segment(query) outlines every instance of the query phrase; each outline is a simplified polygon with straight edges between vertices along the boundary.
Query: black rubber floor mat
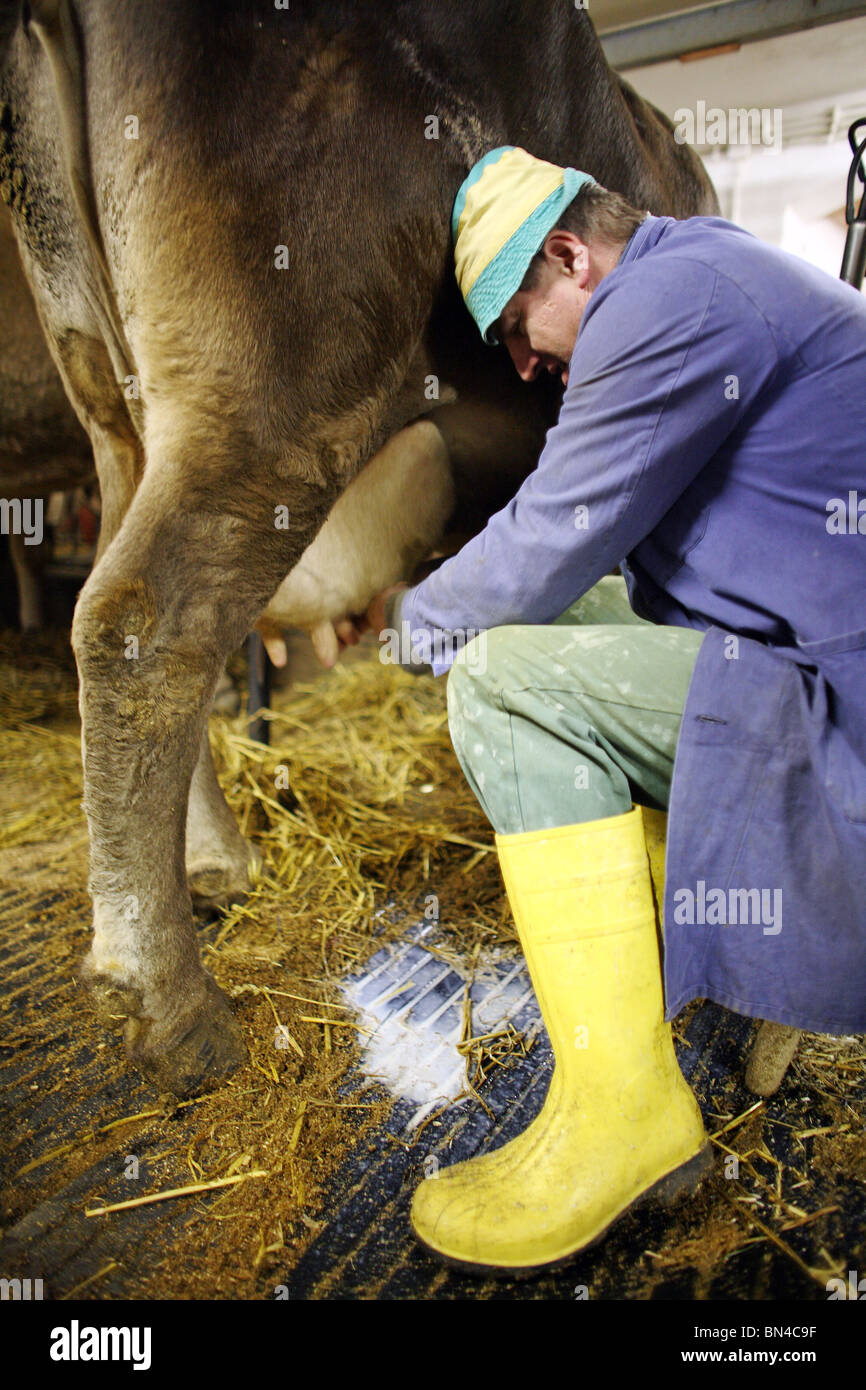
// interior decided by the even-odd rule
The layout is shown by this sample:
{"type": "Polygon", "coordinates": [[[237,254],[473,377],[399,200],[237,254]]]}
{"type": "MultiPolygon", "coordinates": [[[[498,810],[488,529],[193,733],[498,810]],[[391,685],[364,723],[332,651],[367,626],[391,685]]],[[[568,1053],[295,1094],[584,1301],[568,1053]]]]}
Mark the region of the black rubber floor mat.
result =
{"type": "MultiPolygon", "coordinates": [[[[860,1170],[825,1160],[819,1147],[835,1131],[848,1129],[855,1153],[866,1091],[861,1072],[843,1102],[821,1087],[819,1072],[797,1064],[778,1096],[744,1119],[757,1102],[742,1087],[744,1054],[753,1024],[712,1004],[693,1011],[676,1046],[683,1071],[698,1096],[710,1134],[716,1133],[716,1170],[698,1194],[673,1212],[646,1207],[626,1215],[599,1244],[559,1272],[523,1281],[477,1278],[444,1266],[418,1248],[407,1216],[413,1190],[428,1173],[507,1142],[528,1125],[542,1106],[554,1063],[523,962],[507,955],[467,969],[438,953],[428,924],[416,924],[371,960],[363,974],[345,984],[367,1030],[365,1068],[352,1075],[344,1099],[365,1086],[370,1100],[370,1074],[403,1048],[408,1066],[377,1083],[383,1095],[398,1095],[386,1123],[358,1144],[331,1182],[319,1233],[301,1258],[259,1296],[325,1300],[514,1299],[760,1299],[827,1298],[815,1271],[832,1262],[854,1270],[866,1266],[866,1190],[860,1170]],[[461,1032],[467,989],[472,1006],[472,1032],[505,1024],[524,1039],[490,1075],[478,1094],[458,1099],[453,1083],[464,1064],[454,1045],[461,1032]],[[442,1055],[409,1095],[398,1092],[424,1049],[442,1055]],[[728,1150],[750,1154],[760,1182],[727,1174],[728,1150]]],[[[19,1177],[25,1212],[7,1232],[0,1248],[0,1273],[44,1279],[48,1298],[80,1290],[99,1299],[127,1297],[136,1250],[198,1258],[184,1235],[191,1211],[185,1202],[143,1206],[109,1222],[84,1216],[95,1200],[121,1201],[130,1194],[118,1160],[124,1142],[117,1139],[112,1150],[40,1202],[40,1168],[19,1177]]],[[[43,1154],[55,1137],[158,1105],[157,1093],[128,1071],[105,1068],[99,1030],[90,1025],[52,1037],[50,999],[44,1013],[45,1037],[2,1053],[3,1123],[13,1135],[16,1170],[43,1154]]],[[[51,945],[39,911],[29,912],[28,941],[7,942],[7,1016],[15,1022],[16,1002],[56,983],[58,972],[36,968],[51,945]]],[[[158,1133],[137,1138],[134,1150],[144,1165],[166,1142],[158,1133]]],[[[192,1111],[172,1116],[173,1141],[196,1125],[192,1111]]]]}
{"type": "MultiPolygon", "coordinates": [[[[670,1275],[658,1250],[689,1214],[687,1201],[677,1216],[648,1206],[624,1216],[598,1247],[576,1258],[571,1268],[525,1282],[466,1276],[434,1260],[415,1243],[409,1223],[409,1207],[415,1186],[438,1165],[447,1166],[498,1147],[523,1131],[542,1107],[554,1062],[533,995],[527,998],[521,983],[508,963],[499,970],[519,1002],[511,1021],[537,1040],[529,1053],[493,1075],[483,1091],[483,1102],[467,1099],[418,1124],[431,1105],[418,1109],[415,1099],[400,1099],[376,1142],[351,1156],[332,1186],[332,1214],[318,1239],[287,1277],[277,1296],[306,1299],[545,1298],[826,1298],[808,1265],[822,1263],[804,1223],[799,1255],[794,1233],[776,1247],[756,1224],[731,1258],[713,1261],[711,1245],[702,1251],[699,1215],[697,1232],[683,1235],[696,1256],[670,1275]]],[[[761,1107],[742,1085],[744,1062],[754,1023],[709,1003],[696,1011],[677,1047],[681,1069],[698,1096],[710,1134],[754,1107],[761,1111],[764,1132],[770,1136],[767,1161],[780,1173],[788,1165],[805,1166],[802,1146],[795,1153],[795,1135],[825,1130],[829,1116],[819,1099],[786,1083],[779,1097],[761,1107]]],[[[455,1009],[464,984],[457,973],[421,961],[427,928],[409,931],[404,942],[380,952],[348,995],[369,1010],[377,995],[392,1003],[379,1018],[386,1026],[394,1015],[415,1016],[422,1039],[430,1015],[444,1021],[455,1009]]],[[[833,1235],[850,1252],[862,1250],[866,1219],[863,1185],[840,1174],[818,1174],[808,1182],[811,1212],[828,1206],[833,1235]]],[[[736,1208],[756,1200],[738,1188],[720,1144],[713,1184],[716,1210],[731,1198],[730,1225],[749,1219],[736,1208]]],[[[692,1199],[698,1214],[713,1198],[692,1199]]],[[[479,992],[481,1000],[492,992],[489,983],[479,992]]]]}

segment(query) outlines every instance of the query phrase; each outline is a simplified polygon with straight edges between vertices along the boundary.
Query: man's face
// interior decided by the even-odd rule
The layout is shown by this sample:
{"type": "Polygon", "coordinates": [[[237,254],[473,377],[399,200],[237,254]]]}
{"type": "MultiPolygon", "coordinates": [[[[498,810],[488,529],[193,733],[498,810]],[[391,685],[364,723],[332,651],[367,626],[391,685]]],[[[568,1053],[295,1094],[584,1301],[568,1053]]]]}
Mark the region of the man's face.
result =
{"type": "Polygon", "coordinates": [[[581,321],[593,288],[617,261],[606,250],[597,253],[568,232],[554,231],[545,242],[545,258],[532,289],[517,292],[508,302],[498,320],[497,337],[507,348],[521,378],[529,382],[545,371],[560,376],[565,386],[581,321]]]}
{"type": "Polygon", "coordinates": [[[507,348],[522,380],[531,381],[545,370],[562,377],[563,384],[567,384],[568,369],[585,305],[578,302],[575,292],[574,280],[554,272],[545,262],[536,286],[529,291],[518,291],[511,299],[500,317],[499,339],[507,348]]]}

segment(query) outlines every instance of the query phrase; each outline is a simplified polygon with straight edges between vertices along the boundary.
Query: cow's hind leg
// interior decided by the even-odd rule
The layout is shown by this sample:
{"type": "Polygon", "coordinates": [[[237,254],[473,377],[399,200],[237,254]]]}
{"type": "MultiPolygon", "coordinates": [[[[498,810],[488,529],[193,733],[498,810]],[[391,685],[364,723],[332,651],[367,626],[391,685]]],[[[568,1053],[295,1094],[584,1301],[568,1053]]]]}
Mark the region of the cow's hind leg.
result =
{"type": "Polygon", "coordinates": [[[296,528],[292,537],[275,529],[267,480],[237,485],[240,450],[222,449],[216,477],[201,443],[194,465],[184,471],[152,460],[118,534],[81,592],[73,626],[73,643],[79,668],[86,811],[90,831],[94,937],[83,971],[107,1020],[123,1022],[128,1055],[165,1089],[183,1094],[230,1071],[246,1053],[227,1001],[199,960],[185,865],[185,833],[189,787],[202,745],[209,704],[224,657],[238,645],[309,537],[327,500],[309,483],[290,499],[296,528]],[[234,473],[234,484],[220,483],[234,473]]]}
{"type": "Polygon", "coordinates": [[[202,735],[199,754],[191,784],[186,826],[186,864],[188,885],[195,908],[207,912],[242,899],[250,889],[252,876],[263,858],[256,847],[244,838],[226,801],[216,775],[206,722],[202,735]]]}
{"type": "Polygon", "coordinates": [[[31,547],[26,544],[23,536],[13,532],[9,535],[10,556],[18,585],[19,621],[22,632],[37,632],[43,625],[43,570],[45,559],[45,551],[42,545],[31,547]]]}

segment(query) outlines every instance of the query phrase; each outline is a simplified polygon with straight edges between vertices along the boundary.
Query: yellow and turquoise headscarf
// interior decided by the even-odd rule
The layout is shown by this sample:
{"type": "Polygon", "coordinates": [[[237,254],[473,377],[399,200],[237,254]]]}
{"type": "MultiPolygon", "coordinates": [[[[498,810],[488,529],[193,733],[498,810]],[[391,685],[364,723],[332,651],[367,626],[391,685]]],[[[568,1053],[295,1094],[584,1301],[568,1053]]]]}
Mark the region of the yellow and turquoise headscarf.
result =
{"type": "Polygon", "coordinates": [[[522,282],[531,261],[564,210],[585,184],[596,182],[589,174],[572,168],[563,168],[536,158],[520,147],[504,146],[491,151],[474,166],[458,192],[451,218],[457,280],[465,301],[486,343],[496,343],[496,337],[488,332],[522,282]]]}

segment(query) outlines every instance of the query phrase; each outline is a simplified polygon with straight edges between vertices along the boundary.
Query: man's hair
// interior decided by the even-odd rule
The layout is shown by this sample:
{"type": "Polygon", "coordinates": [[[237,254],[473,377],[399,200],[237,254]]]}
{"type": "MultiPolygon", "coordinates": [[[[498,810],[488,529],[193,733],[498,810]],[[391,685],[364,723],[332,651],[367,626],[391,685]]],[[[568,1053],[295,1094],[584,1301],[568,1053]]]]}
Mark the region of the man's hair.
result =
{"type": "MultiPolygon", "coordinates": [[[[630,205],[620,194],[596,184],[585,184],[564,211],[552,231],[565,230],[573,234],[586,244],[600,244],[615,248],[624,247],[647,214],[630,205]]],[[[543,245],[530,263],[520,289],[525,292],[534,288],[544,259],[543,245]]]]}

